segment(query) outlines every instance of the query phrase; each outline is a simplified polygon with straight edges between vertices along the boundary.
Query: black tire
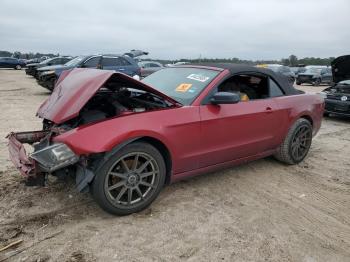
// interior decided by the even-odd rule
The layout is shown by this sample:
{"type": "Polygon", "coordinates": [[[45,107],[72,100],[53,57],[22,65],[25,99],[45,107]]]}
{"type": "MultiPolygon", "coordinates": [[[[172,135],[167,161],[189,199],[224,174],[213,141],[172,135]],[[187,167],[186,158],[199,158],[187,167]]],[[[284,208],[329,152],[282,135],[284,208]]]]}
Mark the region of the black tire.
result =
{"type": "Polygon", "coordinates": [[[324,112],[323,115],[325,117],[329,117],[330,114],[328,112],[324,112]]]}
{"type": "Polygon", "coordinates": [[[302,83],[298,81],[296,81],[297,86],[298,85],[301,85],[302,83]]]}
{"type": "Polygon", "coordinates": [[[14,69],[19,70],[23,69],[22,68],[22,66],[20,65],[16,65],[14,69]]]}
{"type": "Polygon", "coordinates": [[[136,142],[127,145],[109,157],[96,172],[96,175],[91,187],[93,197],[103,210],[115,215],[128,215],[142,210],[149,206],[156,198],[164,185],[166,176],[166,169],[164,159],[158,150],[150,144],[142,142],[136,142]],[[143,168],[139,173],[136,171],[143,168]],[[142,162],[143,157],[146,161],[142,162]],[[146,174],[146,178],[142,176],[146,174]],[[132,197],[136,197],[135,201],[132,197]],[[133,158],[133,155],[138,155],[133,158]],[[144,186],[144,183],[149,184],[144,186]],[[145,173],[141,171],[146,170],[145,173]],[[131,182],[130,178],[133,178],[131,182]],[[115,188],[112,186],[118,186],[115,188]]]}
{"type": "Polygon", "coordinates": [[[284,163],[291,165],[300,163],[306,156],[310,148],[312,140],[312,126],[310,122],[304,118],[300,118],[293,124],[289,130],[287,135],[275,154],[274,153],[274,157],[278,160],[284,163]],[[300,137],[305,131],[305,141],[300,137]],[[300,154],[298,157],[299,151],[300,147],[300,154]],[[301,145],[304,141],[305,143],[301,145]]]}
{"type": "Polygon", "coordinates": [[[319,86],[321,84],[321,80],[322,79],[318,78],[312,83],[314,87],[315,86],[319,86]]]}

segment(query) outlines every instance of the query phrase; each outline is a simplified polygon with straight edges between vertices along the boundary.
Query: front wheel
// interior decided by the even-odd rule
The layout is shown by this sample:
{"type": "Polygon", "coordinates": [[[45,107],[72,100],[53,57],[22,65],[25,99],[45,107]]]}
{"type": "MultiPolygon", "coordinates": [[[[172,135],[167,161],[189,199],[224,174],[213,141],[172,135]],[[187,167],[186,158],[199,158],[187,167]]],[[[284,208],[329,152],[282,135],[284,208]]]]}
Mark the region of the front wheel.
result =
{"type": "Polygon", "coordinates": [[[306,156],[310,148],[312,140],[312,126],[310,122],[304,118],[300,118],[293,124],[284,140],[280,146],[274,156],[278,160],[287,164],[291,165],[300,163],[306,156]]]}
{"type": "Polygon", "coordinates": [[[121,215],[126,215],[143,210],[152,203],[159,194],[165,182],[166,172],[165,163],[163,158],[159,151],[151,145],[143,142],[136,142],[126,146],[111,156],[96,173],[96,176],[92,184],[92,194],[97,203],[106,211],[112,214],[121,215]]]}

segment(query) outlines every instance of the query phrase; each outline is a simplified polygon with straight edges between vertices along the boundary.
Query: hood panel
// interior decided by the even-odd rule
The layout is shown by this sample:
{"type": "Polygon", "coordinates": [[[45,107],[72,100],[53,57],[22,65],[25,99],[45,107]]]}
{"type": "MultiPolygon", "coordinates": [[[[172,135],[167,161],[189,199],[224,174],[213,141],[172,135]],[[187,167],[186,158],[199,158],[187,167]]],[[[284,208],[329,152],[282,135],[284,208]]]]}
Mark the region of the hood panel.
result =
{"type": "Polygon", "coordinates": [[[78,116],[80,111],[96,92],[103,86],[105,82],[113,76],[114,78],[118,78],[122,81],[126,81],[139,89],[153,93],[161,97],[175,105],[179,103],[162,93],[143,83],[124,74],[108,70],[88,69],[77,68],[72,70],[64,71],[61,75],[57,82],[53,92],[49,98],[41,105],[37,113],[38,116],[42,118],[47,119],[57,124],[60,124],[78,116]]]}
{"type": "Polygon", "coordinates": [[[349,80],[350,78],[350,55],[344,55],[346,56],[341,56],[335,59],[331,64],[332,68],[333,80],[334,83],[337,83],[344,80],[349,80]]]}

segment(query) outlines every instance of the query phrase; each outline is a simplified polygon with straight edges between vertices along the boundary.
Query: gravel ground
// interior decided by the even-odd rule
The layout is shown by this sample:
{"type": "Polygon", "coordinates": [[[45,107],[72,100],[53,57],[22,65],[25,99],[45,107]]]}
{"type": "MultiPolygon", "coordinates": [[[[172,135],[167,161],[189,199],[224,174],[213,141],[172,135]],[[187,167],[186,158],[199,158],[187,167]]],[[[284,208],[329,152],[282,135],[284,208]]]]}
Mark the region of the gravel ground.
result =
{"type": "MultiPolygon", "coordinates": [[[[222,171],[193,178],[164,188],[158,199],[145,211],[125,217],[114,217],[104,212],[94,203],[89,194],[82,194],[75,191],[73,181],[61,182],[50,180],[47,188],[26,188],[18,172],[9,164],[5,137],[8,132],[40,129],[41,123],[35,116],[36,109],[49,94],[37,84],[34,79],[25,75],[24,71],[0,70],[0,248],[19,239],[24,240],[21,244],[0,253],[0,261],[12,255],[7,261],[307,261],[350,261],[350,119],[326,118],[319,133],[314,139],[310,153],[305,161],[295,166],[286,166],[268,158],[222,171]]],[[[298,88],[311,92],[320,91],[325,87],[299,86],[298,88]]]]}

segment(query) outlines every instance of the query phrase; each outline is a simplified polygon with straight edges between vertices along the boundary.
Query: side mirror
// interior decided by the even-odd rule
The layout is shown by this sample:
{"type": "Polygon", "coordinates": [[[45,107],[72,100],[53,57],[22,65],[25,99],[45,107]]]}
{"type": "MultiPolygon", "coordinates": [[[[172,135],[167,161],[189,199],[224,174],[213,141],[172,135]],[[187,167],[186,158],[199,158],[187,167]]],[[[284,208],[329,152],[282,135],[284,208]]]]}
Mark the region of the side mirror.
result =
{"type": "Polygon", "coordinates": [[[222,104],[234,104],[239,102],[240,101],[240,97],[239,93],[223,92],[218,92],[214,94],[214,95],[210,100],[211,104],[217,105],[222,104]]]}

